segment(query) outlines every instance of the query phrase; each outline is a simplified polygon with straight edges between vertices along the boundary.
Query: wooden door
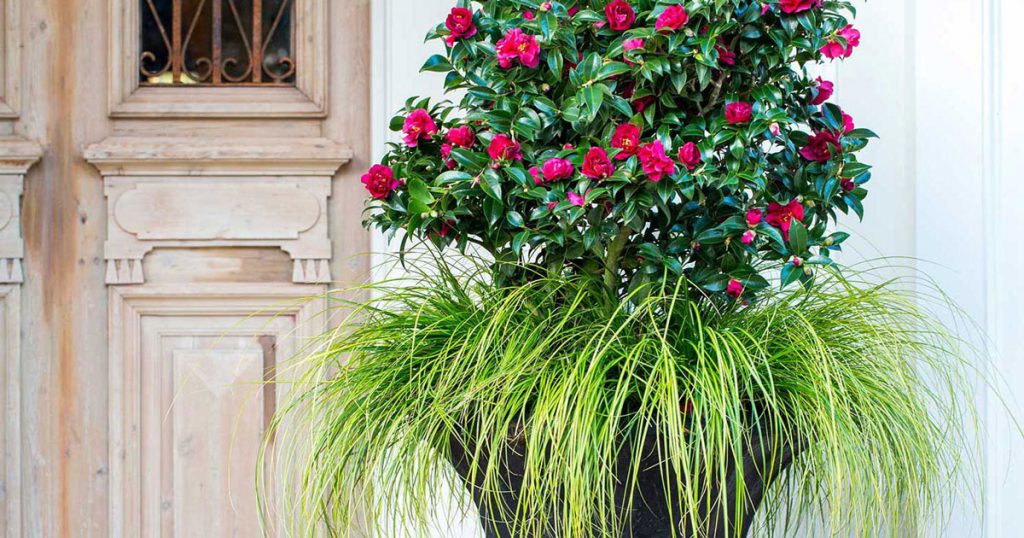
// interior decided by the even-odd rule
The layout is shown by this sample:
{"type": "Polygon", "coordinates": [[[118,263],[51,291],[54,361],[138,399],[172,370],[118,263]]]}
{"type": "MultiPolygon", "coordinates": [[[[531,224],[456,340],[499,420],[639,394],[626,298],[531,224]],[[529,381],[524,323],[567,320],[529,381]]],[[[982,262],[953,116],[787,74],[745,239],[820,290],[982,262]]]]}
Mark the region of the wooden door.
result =
{"type": "Polygon", "coordinates": [[[331,282],[352,282],[368,272],[369,237],[361,227],[362,190],[358,180],[369,155],[369,2],[353,0],[0,0],[0,403],[0,448],[6,457],[0,471],[0,533],[7,536],[244,537],[260,533],[254,489],[257,446],[285,392],[281,385],[260,386],[308,337],[324,327],[323,301],[297,301],[323,292],[331,282]]]}

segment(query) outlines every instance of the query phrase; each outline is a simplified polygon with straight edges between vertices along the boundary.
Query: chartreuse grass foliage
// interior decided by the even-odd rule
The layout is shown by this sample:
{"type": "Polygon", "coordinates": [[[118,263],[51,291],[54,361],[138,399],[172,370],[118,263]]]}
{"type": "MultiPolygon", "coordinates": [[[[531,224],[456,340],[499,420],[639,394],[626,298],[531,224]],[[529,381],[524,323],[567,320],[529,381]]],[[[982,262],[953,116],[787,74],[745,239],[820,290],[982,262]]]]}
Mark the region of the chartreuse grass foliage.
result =
{"type": "Polygon", "coordinates": [[[523,496],[517,518],[521,536],[613,537],[629,522],[613,497],[619,479],[632,492],[642,451],[656,450],[667,477],[663,487],[681,497],[685,509],[676,517],[699,527],[695,514],[710,495],[706,485],[726,477],[729,459],[741,457],[750,431],[758,430],[782,445],[807,447],[762,508],[761,531],[788,524],[773,517],[785,513],[793,522],[810,513],[821,514],[832,532],[860,536],[890,536],[941,510],[964,470],[958,458],[967,439],[961,422],[973,412],[963,406],[963,345],[919,306],[931,299],[896,280],[875,285],[832,276],[808,291],[775,292],[753,305],[714,305],[707,298],[686,296],[685,283],[611,304],[600,285],[580,279],[545,278],[499,290],[481,273],[442,268],[438,276],[419,275],[411,282],[387,282],[373,286],[374,299],[348,305],[352,318],[320,341],[318,350],[292,366],[302,375],[289,389],[293,397],[276,419],[276,456],[291,473],[284,481],[295,485],[274,509],[293,535],[356,535],[356,525],[385,537],[397,534],[385,521],[416,527],[431,514],[452,473],[443,472],[450,436],[459,435],[477,462],[487,489],[501,489],[498,465],[488,454],[507,438],[519,436],[527,446],[523,496]],[[634,450],[634,468],[626,477],[611,472],[620,450],[634,450]],[[656,446],[644,446],[642,432],[655,431],[656,446]]]}

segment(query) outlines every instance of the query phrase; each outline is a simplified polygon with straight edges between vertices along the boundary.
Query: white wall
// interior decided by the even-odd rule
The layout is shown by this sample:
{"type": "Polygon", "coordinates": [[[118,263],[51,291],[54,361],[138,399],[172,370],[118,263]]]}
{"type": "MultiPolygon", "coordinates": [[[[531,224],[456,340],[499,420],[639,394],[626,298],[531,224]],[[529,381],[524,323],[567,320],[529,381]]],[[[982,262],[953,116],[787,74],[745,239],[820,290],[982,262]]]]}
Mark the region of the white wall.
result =
{"type": "MultiPolygon", "coordinates": [[[[835,100],[856,118],[858,125],[876,130],[883,138],[868,149],[864,160],[875,165],[865,223],[845,222],[854,232],[845,263],[882,256],[901,256],[931,276],[989,335],[994,352],[992,368],[1004,376],[1006,387],[1024,387],[1024,287],[1016,278],[1024,263],[1017,239],[1024,236],[1024,179],[1019,162],[1024,155],[1024,67],[1018,58],[1024,39],[1014,23],[1024,19],[1024,0],[877,0],[861,3],[857,25],[863,33],[862,45],[848,62],[825,67],[824,73],[838,84],[835,100]]],[[[389,116],[411,95],[440,95],[441,76],[419,73],[418,68],[432,52],[420,37],[447,14],[453,0],[375,0],[374,57],[376,146],[382,150],[389,116]]],[[[983,510],[966,494],[946,528],[928,533],[954,537],[1007,538],[1020,535],[1024,524],[1024,464],[1014,463],[1024,452],[1021,436],[1013,431],[1003,405],[979,385],[976,396],[983,420],[984,444],[980,453],[971,455],[981,466],[986,485],[976,493],[986,501],[983,510]]],[[[476,536],[477,529],[469,522],[438,536],[476,536]]],[[[380,237],[373,244],[379,253],[387,248],[380,237]]]]}

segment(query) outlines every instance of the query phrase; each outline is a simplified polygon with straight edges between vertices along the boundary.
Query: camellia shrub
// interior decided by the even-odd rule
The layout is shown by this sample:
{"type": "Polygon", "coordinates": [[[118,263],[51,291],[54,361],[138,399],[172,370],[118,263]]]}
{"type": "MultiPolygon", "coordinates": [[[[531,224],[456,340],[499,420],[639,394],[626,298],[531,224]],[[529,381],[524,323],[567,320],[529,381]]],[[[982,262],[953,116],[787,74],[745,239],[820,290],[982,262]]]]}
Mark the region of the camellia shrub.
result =
{"type": "Polygon", "coordinates": [[[444,41],[447,54],[431,56],[422,69],[446,74],[445,88],[463,95],[457,104],[412,98],[390,124],[404,136],[362,179],[374,199],[368,221],[390,234],[429,240],[440,248],[479,246],[495,258],[501,279],[515,283],[544,273],[597,276],[618,294],[656,280],[684,277],[704,293],[750,299],[768,285],[765,269],[781,267],[782,285],[813,281],[816,266],[828,266],[848,234],[831,231],[839,213],[862,213],[870,167],[856,158],[874,133],[855,127],[853,119],[831,100],[834,84],[810,73],[807,67],[851,56],[861,38],[850,22],[851,3],[837,0],[567,1],[493,0],[475,4],[464,0],[427,37],[444,41]]]}
{"type": "Polygon", "coordinates": [[[959,473],[967,432],[958,425],[973,412],[964,396],[962,343],[926,310],[940,293],[917,281],[878,282],[877,275],[837,269],[832,257],[849,235],[834,229],[841,214],[862,215],[870,167],[857,158],[873,136],[832,101],[835,84],[816,74],[817,66],[855,56],[861,35],[851,23],[855,8],[846,0],[460,0],[428,36],[442,41],[446,54],[430,57],[423,69],[441,73],[457,102],[411,98],[390,125],[402,138],[361,178],[370,194],[365,223],[401,240],[401,254],[433,256],[436,269],[413,263],[408,280],[379,281],[357,289],[361,301],[332,296],[353,315],[315,342],[291,371],[302,372],[269,430],[281,458],[299,465],[282,483],[296,486],[275,509],[299,536],[357,536],[360,523],[380,536],[430,533],[425,520],[436,508],[440,480],[473,496],[487,536],[590,538],[661,536],[741,538],[754,531],[792,536],[803,520],[823,521],[828,536],[896,536],[942,511],[959,473]]]}

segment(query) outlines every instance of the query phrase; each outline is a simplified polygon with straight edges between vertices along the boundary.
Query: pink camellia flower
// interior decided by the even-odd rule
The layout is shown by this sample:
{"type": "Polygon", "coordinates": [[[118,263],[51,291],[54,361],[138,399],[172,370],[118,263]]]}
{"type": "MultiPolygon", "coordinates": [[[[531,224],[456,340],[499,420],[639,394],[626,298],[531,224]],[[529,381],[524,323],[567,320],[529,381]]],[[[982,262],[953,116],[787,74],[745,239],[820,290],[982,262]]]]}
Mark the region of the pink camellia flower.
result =
{"type": "Polygon", "coordinates": [[[545,2],[541,4],[540,9],[542,12],[546,12],[551,10],[553,8],[553,4],[550,2],[545,2]]]}
{"type": "Polygon", "coordinates": [[[623,42],[623,47],[625,51],[629,51],[643,48],[645,45],[645,40],[641,38],[631,38],[633,39],[628,39],[623,42]]]}
{"type": "Polygon", "coordinates": [[[726,121],[731,124],[744,124],[749,123],[752,119],[752,106],[750,103],[742,102],[734,102],[726,105],[725,112],[726,121]]]}
{"type": "Polygon", "coordinates": [[[610,159],[606,151],[600,147],[593,147],[585,154],[582,170],[582,174],[587,177],[593,179],[604,179],[610,176],[615,172],[615,168],[610,159]]]}
{"type": "Polygon", "coordinates": [[[454,44],[454,40],[472,37],[477,33],[477,29],[473,22],[473,14],[472,10],[466,8],[454,7],[451,11],[446,20],[445,24],[450,32],[449,44],[454,44]]]}
{"type": "Polygon", "coordinates": [[[797,13],[809,10],[819,4],[821,0],[780,0],[779,5],[782,12],[788,14],[797,13]]]}
{"type": "Polygon", "coordinates": [[[636,17],[635,13],[631,5],[626,0],[614,0],[607,4],[604,11],[610,28],[616,31],[624,31],[630,29],[635,21],[636,17]]]}
{"type": "Polygon", "coordinates": [[[523,12],[522,17],[524,20],[531,21],[535,19],[536,16],[533,11],[527,10],[523,12]]]}
{"type": "Polygon", "coordinates": [[[665,9],[656,21],[655,27],[658,32],[670,32],[678,30],[684,26],[689,20],[688,14],[682,5],[674,5],[665,9]]]}
{"type": "Polygon", "coordinates": [[[762,10],[761,12],[762,16],[763,16],[768,13],[771,9],[771,5],[765,2],[762,6],[762,10]]]}
{"type": "Polygon", "coordinates": [[[540,186],[541,185],[545,185],[546,183],[543,177],[542,172],[538,167],[534,166],[529,169],[529,172],[533,178],[535,184],[540,186]]]}
{"type": "Polygon", "coordinates": [[[679,162],[688,170],[693,171],[702,161],[702,154],[697,144],[693,142],[688,142],[679,149],[678,154],[679,162]]]}
{"type": "Polygon", "coordinates": [[[660,139],[641,147],[638,154],[643,169],[645,173],[651,181],[658,182],[666,175],[670,175],[675,173],[675,163],[666,153],[663,145],[660,139]]]}
{"type": "Polygon", "coordinates": [[[501,39],[496,44],[497,58],[501,67],[506,69],[512,67],[514,61],[518,60],[522,66],[535,69],[539,64],[540,48],[535,36],[524,33],[520,28],[513,28],[501,39]]]}
{"type": "Polygon", "coordinates": [[[570,143],[567,143],[563,145],[563,149],[566,150],[571,150],[575,149],[574,145],[570,143]]]}
{"type": "Polygon", "coordinates": [[[475,137],[472,129],[468,126],[462,126],[450,130],[447,135],[448,142],[457,147],[468,148],[473,146],[475,142],[475,137]]]}
{"type": "Polygon", "coordinates": [[[745,245],[749,245],[753,243],[756,237],[756,232],[753,230],[748,230],[743,234],[741,238],[741,242],[745,245]]]}
{"type": "Polygon", "coordinates": [[[575,192],[570,191],[567,196],[568,201],[573,205],[582,207],[586,204],[584,195],[582,196],[575,192]]]}
{"type": "Polygon", "coordinates": [[[504,134],[498,134],[493,138],[488,147],[488,153],[494,163],[498,163],[504,161],[520,160],[523,158],[520,144],[504,134]]]}
{"type": "Polygon", "coordinates": [[[730,50],[722,43],[715,44],[715,49],[719,56],[719,63],[728,66],[734,66],[737,60],[737,56],[734,52],[730,50]]]}
{"type": "Polygon", "coordinates": [[[804,158],[810,161],[821,162],[826,162],[830,160],[841,152],[841,146],[838,139],[835,134],[829,131],[823,131],[810,137],[807,145],[800,149],[800,153],[804,158]]]}
{"type": "Polygon", "coordinates": [[[854,120],[850,115],[845,112],[842,112],[842,116],[844,124],[844,134],[852,131],[856,128],[854,120]]]}
{"type": "Polygon", "coordinates": [[[810,102],[811,105],[818,106],[826,102],[834,93],[834,83],[831,82],[818,77],[817,82],[818,80],[817,92],[813,99],[810,102]]]}
{"type": "Polygon", "coordinates": [[[451,152],[453,148],[452,144],[446,142],[441,145],[441,155],[443,159],[449,159],[451,152]]]}
{"type": "Polygon", "coordinates": [[[403,125],[404,141],[407,146],[412,147],[417,147],[420,140],[430,140],[438,130],[436,124],[425,109],[416,109],[406,117],[403,125]]]}
{"type": "Polygon", "coordinates": [[[614,157],[618,160],[624,160],[638,153],[640,149],[640,137],[641,131],[639,127],[631,123],[626,123],[618,126],[614,132],[610,143],[611,147],[622,150],[614,157]]]}
{"type": "Polygon", "coordinates": [[[769,127],[769,131],[773,137],[779,137],[781,133],[781,130],[779,124],[775,122],[773,122],[769,127]]]}
{"type": "Polygon", "coordinates": [[[385,199],[396,189],[403,184],[401,181],[394,178],[394,172],[390,167],[378,164],[371,167],[367,173],[362,176],[361,181],[374,199],[380,200],[385,199]]]}
{"type": "Polygon", "coordinates": [[[791,261],[792,264],[797,267],[801,267],[804,263],[801,257],[794,257],[791,261]]]}
{"type": "Polygon", "coordinates": [[[569,17],[572,17],[576,15],[579,11],[579,7],[575,6],[573,6],[567,12],[569,17]]]}
{"type": "Polygon", "coordinates": [[[569,178],[574,174],[575,170],[574,165],[567,159],[553,158],[546,161],[542,168],[544,177],[547,182],[551,182],[569,178]]]}
{"type": "Polygon", "coordinates": [[[753,227],[757,225],[762,221],[763,217],[763,212],[759,209],[755,208],[748,211],[746,216],[746,220],[749,226],[753,227]]]}
{"type": "Polygon", "coordinates": [[[839,31],[837,35],[845,40],[846,44],[845,46],[838,40],[829,41],[820,51],[829,59],[843,58],[847,58],[851,56],[854,50],[860,43],[861,33],[850,24],[839,31]]]}
{"type": "Polygon", "coordinates": [[[744,291],[744,287],[740,281],[735,279],[731,279],[727,286],[727,294],[734,299],[739,299],[743,295],[744,291]]]}
{"type": "Polygon", "coordinates": [[[769,224],[780,229],[785,240],[789,241],[789,233],[793,220],[802,221],[804,217],[804,207],[798,200],[794,199],[785,205],[781,205],[775,202],[771,202],[768,207],[768,215],[765,220],[769,224]]]}

